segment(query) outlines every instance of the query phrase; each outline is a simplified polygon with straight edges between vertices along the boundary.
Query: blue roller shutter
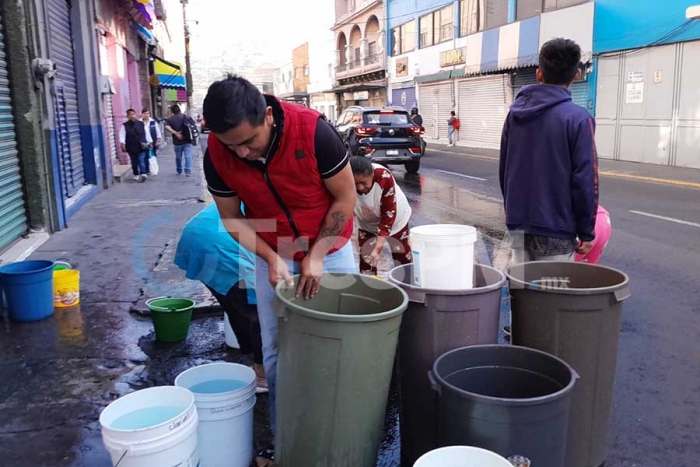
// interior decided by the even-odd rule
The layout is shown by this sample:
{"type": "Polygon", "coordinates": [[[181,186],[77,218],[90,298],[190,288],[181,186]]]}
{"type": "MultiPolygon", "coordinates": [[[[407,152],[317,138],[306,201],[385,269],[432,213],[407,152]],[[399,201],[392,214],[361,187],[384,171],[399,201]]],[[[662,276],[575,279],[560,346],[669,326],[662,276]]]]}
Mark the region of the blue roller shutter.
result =
{"type": "Polygon", "coordinates": [[[4,18],[0,17],[0,251],[27,232],[27,219],[22,181],[13,119],[9,77],[4,41],[2,22],[4,18]]]}
{"type": "Polygon", "coordinates": [[[57,72],[54,82],[55,89],[54,104],[56,133],[62,192],[65,197],[73,196],[85,183],[78,104],[77,85],[70,15],[70,4],[65,0],[47,0],[46,4],[50,41],[50,56],[56,62],[57,72]]]}

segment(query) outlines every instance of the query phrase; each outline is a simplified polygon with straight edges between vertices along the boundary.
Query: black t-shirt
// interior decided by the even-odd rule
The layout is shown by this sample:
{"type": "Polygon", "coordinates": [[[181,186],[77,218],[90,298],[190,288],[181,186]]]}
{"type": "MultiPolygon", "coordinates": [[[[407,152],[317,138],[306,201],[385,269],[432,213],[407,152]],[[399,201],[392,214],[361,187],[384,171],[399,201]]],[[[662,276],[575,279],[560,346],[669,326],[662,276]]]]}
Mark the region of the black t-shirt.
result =
{"type": "MultiPolygon", "coordinates": [[[[315,139],[315,152],[318,169],[322,179],[330,178],[337,174],[347,165],[349,160],[345,146],[334,128],[327,122],[319,118],[317,125],[315,139]]],[[[207,150],[204,157],[203,166],[209,190],[212,195],[220,197],[233,197],[237,194],[225,183],[223,179],[216,171],[207,150]]],[[[276,131],[281,133],[284,129],[281,115],[276,115],[276,131]]],[[[276,152],[278,148],[276,143],[271,149],[271,153],[276,152]]],[[[237,157],[234,153],[230,157],[237,157]]],[[[263,163],[259,162],[261,169],[263,163]]],[[[282,139],[278,137],[276,141],[282,139]]]]}
{"type": "MultiPolygon", "coordinates": [[[[185,114],[179,113],[181,114],[174,115],[167,119],[166,125],[170,127],[177,132],[184,132],[185,128],[184,119],[185,121],[185,114]]],[[[180,140],[173,135],[173,145],[180,145],[191,144],[188,142],[183,141],[185,140],[180,140]]]]}

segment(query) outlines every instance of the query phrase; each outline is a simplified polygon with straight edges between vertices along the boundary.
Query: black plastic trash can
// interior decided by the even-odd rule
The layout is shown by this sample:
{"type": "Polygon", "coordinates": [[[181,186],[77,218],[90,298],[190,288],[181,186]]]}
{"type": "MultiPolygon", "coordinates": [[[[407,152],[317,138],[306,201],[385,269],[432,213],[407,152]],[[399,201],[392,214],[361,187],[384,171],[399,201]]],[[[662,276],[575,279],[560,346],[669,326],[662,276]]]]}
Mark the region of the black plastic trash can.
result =
{"type": "Polygon", "coordinates": [[[573,394],[567,448],[566,467],[598,467],[605,463],[607,455],[607,441],[616,367],[618,343],[623,300],[630,296],[628,275],[611,268],[584,263],[532,262],[512,266],[508,271],[511,299],[513,344],[532,348],[553,354],[569,363],[581,376],[573,394]]]}
{"type": "Polygon", "coordinates": [[[508,345],[486,345],[466,347],[448,352],[437,359],[430,375],[434,388],[439,394],[438,438],[440,446],[463,445],[480,447],[497,453],[504,457],[521,456],[530,460],[533,467],[565,467],[564,461],[571,395],[577,379],[576,372],[563,360],[538,350],[508,345]]]}
{"type": "Polygon", "coordinates": [[[497,343],[502,292],[507,276],[492,267],[476,264],[474,271],[474,288],[459,290],[431,290],[413,286],[413,272],[412,265],[399,266],[390,272],[389,280],[407,292],[410,301],[401,325],[398,355],[401,403],[400,420],[402,466],[412,467],[419,457],[437,447],[437,395],[432,389],[426,377],[438,357],[448,351],[469,345],[497,343]]]}

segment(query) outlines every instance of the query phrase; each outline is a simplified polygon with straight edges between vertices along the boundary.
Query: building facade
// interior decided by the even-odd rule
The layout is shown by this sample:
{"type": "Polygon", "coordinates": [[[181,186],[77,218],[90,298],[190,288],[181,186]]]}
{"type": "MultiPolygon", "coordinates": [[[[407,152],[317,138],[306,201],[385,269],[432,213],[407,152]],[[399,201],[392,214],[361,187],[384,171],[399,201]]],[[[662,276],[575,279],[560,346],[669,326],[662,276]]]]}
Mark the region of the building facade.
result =
{"type": "MultiPolygon", "coordinates": [[[[326,27],[320,27],[315,30],[309,40],[309,83],[308,87],[310,107],[325,115],[329,121],[334,123],[338,118],[336,96],[332,91],[335,79],[335,64],[336,56],[335,33],[326,27]]],[[[321,2],[315,9],[314,17],[318,19],[319,23],[325,25],[332,24],[335,20],[335,10],[333,2],[321,2]]]]}
{"type": "Polygon", "coordinates": [[[692,168],[700,168],[700,42],[700,21],[687,21],[685,17],[686,8],[699,3],[695,0],[670,0],[663,2],[640,0],[633,2],[598,0],[595,4],[595,33],[594,37],[595,67],[595,81],[591,84],[595,92],[596,137],[600,158],[692,168]]]}
{"type": "Polygon", "coordinates": [[[461,122],[456,144],[469,147],[499,149],[502,127],[510,105],[521,87],[534,83],[539,49],[544,42],[555,37],[570,37],[581,46],[583,53],[583,79],[572,86],[573,101],[592,110],[592,101],[589,97],[588,75],[592,54],[594,4],[586,0],[459,0],[446,4],[438,0],[395,0],[388,3],[389,55],[388,103],[408,109],[416,106],[422,115],[428,141],[447,142],[447,123],[451,111],[455,111],[461,122]]]}
{"type": "Polygon", "coordinates": [[[396,0],[387,2],[380,0],[335,0],[335,23],[332,29],[336,37],[336,53],[335,86],[333,90],[337,97],[338,106],[337,110],[338,114],[349,105],[381,106],[386,104],[386,66],[387,62],[386,47],[386,13],[388,4],[402,1],[396,0]]]}
{"type": "MultiPolygon", "coordinates": [[[[119,157],[115,136],[126,108],[148,108],[152,73],[149,69],[152,57],[148,53],[159,40],[152,30],[165,14],[164,2],[160,0],[100,0],[80,2],[65,0],[4,0],[0,5],[0,263],[22,259],[53,232],[67,227],[73,215],[97,194],[112,183],[113,163],[118,165],[119,157]]],[[[179,0],[166,0],[172,3],[180,5],[179,0]]]]}

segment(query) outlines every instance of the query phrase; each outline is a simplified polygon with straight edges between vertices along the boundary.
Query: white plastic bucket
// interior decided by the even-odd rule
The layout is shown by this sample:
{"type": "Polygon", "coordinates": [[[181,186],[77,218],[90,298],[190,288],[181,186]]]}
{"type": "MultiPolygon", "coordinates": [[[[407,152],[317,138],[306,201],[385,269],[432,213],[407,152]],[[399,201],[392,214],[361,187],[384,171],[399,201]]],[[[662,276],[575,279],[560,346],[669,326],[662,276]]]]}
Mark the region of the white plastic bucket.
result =
{"type": "Polygon", "coordinates": [[[197,467],[199,463],[197,444],[197,434],[198,418],[193,394],[188,390],[173,386],[164,386],[145,389],[127,395],[113,402],[102,411],[99,419],[102,429],[103,441],[111,457],[113,466],[127,467],[179,466],[186,467],[197,467]],[[157,410],[160,407],[180,411],[174,417],[165,419],[160,417],[161,421],[150,426],[131,429],[113,427],[115,422],[136,411],[145,409],[157,410]]]}
{"type": "Polygon", "coordinates": [[[473,288],[474,258],[474,245],[477,239],[477,229],[471,226],[454,224],[436,224],[413,227],[410,232],[410,241],[413,257],[414,285],[423,289],[461,290],[473,288]]]}
{"type": "Polygon", "coordinates": [[[428,452],[417,460],[413,467],[513,467],[509,461],[497,454],[487,450],[475,447],[465,446],[452,446],[438,449],[428,452]]]}
{"type": "Polygon", "coordinates": [[[240,345],[234,332],[231,326],[229,318],[227,313],[224,313],[224,324],[225,342],[228,347],[236,349],[240,349],[240,345]]]}
{"type": "Polygon", "coordinates": [[[198,436],[202,467],[249,467],[253,459],[253,410],[256,400],[255,372],[247,366],[231,363],[217,362],[192,368],[181,373],[175,380],[175,386],[191,389],[198,384],[221,380],[236,380],[242,383],[242,388],[224,392],[204,393],[194,392],[195,401],[199,418],[198,436]]]}

